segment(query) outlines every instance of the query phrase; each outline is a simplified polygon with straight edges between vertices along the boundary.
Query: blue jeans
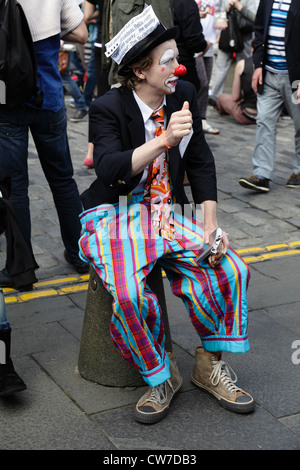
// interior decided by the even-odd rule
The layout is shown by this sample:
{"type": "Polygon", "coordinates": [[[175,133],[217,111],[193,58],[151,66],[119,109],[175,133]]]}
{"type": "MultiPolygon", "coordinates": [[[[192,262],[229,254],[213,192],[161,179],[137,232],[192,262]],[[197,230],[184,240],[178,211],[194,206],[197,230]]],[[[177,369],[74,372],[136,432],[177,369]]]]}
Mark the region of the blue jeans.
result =
{"type": "Polygon", "coordinates": [[[93,43],[92,48],[92,50],[90,58],[88,64],[87,74],[88,76],[84,90],[85,104],[89,107],[92,101],[94,93],[94,91],[96,83],[96,65],[94,51],[95,47],[93,43]]]}
{"type": "Polygon", "coordinates": [[[67,70],[62,76],[63,84],[69,94],[73,97],[75,106],[78,110],[83,111],[81,110],[87,111],[87,107],[84,96],[77,84],[75,80],[72,80],[70,73],[69,75],[70,65],[70,61],[69,61],[67,70]]]}
{"type": "Polygon", "coordinates": [[[6,310],[4,300],[4,296],[1,287],[0,288],[0,330],[9,328],[10,326],[10,325],[6,318],[6,310]]]}
{"type": "Polygon", "coordinates": [[[82,212],[82,206],[76,182],[73,177],[73,169],[67,135],[67,122],[65,110],[61,108],[58,112],[34,109],[27,106],[13,110],[7,110],[5,106],[0,106],[0,169],[12,177],[11,199],[17,216],[23,228],[27,243],[31,248],[31,227],[28,188],[29,183],[28,172],[28,133],[30,129],[45,176],[51,189],[60,224],[62,239],[69,256],[74,260],[78,260],[78,242],[81,228],[78,215],[82,212]]]}

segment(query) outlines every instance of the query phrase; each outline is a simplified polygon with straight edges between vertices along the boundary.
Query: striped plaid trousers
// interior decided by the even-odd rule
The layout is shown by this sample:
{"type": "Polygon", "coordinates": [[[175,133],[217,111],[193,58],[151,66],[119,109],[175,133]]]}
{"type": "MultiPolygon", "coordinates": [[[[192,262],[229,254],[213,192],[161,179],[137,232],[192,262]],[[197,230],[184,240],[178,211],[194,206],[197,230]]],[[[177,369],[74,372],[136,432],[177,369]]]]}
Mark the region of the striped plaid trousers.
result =
{"type": "Polygon", "coordinates": [[[83,260],[91,262],[106,288],[113,296],[113,311],[110,329],[113,343],[127,360],[138,369],[147,384],[153,387],[163,382],[170,377],[168,356],[164,348],[164,329],[157,297],[150,289],[145,279],[156,262],[163,268],[168,278],[173,294],[182,298],[194,326],[205,349],[211,351],[247,352],[249,348],[247,333],[247,316],[248,312],[246,293],[250,276],[248,268],[241,258],[230,248],[220,264],[212,270],[204,260],[199,265],[194,261],[203,243],[203,225],[194,219],[189,219],[180,214],[174,213],[174,221],[177,235],[175,240],[170,242],[157,235],[152,228],[150,206],[143,198],[143,192],[133,194],[132,202],[127,206],[126,198],[118,204],[108,205],[104,204],[83,212],[80,217],[82,226],[82,235],[79,242],[80,256],[83,260]]]}

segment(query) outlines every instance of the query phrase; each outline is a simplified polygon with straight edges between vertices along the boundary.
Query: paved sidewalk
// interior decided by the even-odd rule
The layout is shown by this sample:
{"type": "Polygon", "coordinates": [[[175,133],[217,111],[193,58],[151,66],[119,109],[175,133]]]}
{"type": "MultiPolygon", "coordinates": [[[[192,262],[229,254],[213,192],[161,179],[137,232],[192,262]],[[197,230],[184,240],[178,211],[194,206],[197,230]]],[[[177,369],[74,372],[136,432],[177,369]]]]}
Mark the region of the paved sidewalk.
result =
{"type": "MultiPolygon", "coordinates": [[[[40,268],[37,272],[38,282],[31,293],[21,293],[9,289],[5,290],[8,318],[13,329],[12,346],[15,367],[28,386],[26,391],[0,401],[0,419],[1,449],[19,450],[104,450],[108,456],[115,451],[186,451],[222,449],[265,450],[300,450],[300,294],[299,283],[300,239],[300,189],[286,189],[285,183],[292,172],[293,142],[294,129],[291,121],[281,119],[278,126],[277,157],[274,177],[270,192],[264,195],[253,193],[240,187],[238,181],[240,176],[250,176],[252,172],[251,159],[255,136],[255,126],[242,127],[226,116],[220,117],[213,108],[209,108],[208,122],[221,129],[220,135],[206,137],[216,158],[219,192],[219,225],[230,234],[231,244],[249,264],[252,276],[249,288],[249,335],[251,350],[245,355],[223,354],[239,377],[238,383],[253,395],[257,404],[255,412],[245,416],[232,413],[221,408],[213,398],[196,388],[190,381],[195,347],[199,344],[197,336],[180,301],[171,295],[168,283],[164,280],[173,342],[178,364],[184,380],[182,389],[175,399],[165,420],[154,425],[147,426],[134,422],[133,408],[144,389],[106,387],[84,380],[78,373],[77,363],[84,313],[88,276],[80,276],[65,262],[56,214],[51,195],[32,144],[29,158],[33,248],[40,268]]],[[[81,123],[69,123],[69,136],[75,175],[80,191],[84,190],[94,178],[94,171],[81,165],[87,150],[87,119],[81,123]]],[[[4,261],[5,240],[0,237],[0,266],[4,261]]],[[[74,111],[68,107],[69,118],[74,111]]]]}

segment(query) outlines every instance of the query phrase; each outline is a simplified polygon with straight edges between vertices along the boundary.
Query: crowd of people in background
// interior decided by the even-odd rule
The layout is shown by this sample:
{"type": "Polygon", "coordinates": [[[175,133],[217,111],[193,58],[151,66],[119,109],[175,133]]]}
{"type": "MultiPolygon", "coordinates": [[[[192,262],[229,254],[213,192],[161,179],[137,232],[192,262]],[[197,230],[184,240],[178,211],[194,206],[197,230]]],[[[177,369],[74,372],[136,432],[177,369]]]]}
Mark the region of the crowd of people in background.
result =
{"type": "MultiPolygon", "coordinates": [[[[159,0],[148,1],[163,25],[169,28],[176,24],[179,32],[176,39],[180,64],[186,65],[187,73],[181,78],[194,84],[196,91],[203,132],[216,136],[222,131],[207,121],[207,107],[211,104],[220,115],[230,115],[238,125],[256,125],[256,141],[253,156],[254,175],[248,178],[241,178],[239,182],[242,187],[264,193],[270,191],[275,155],[276,124],[283,110],[290,116],[295,127],[295,156],[293,162],[293,172],[285,186],[293,188],[300,186],[300,91],[293,93],[295,101],[291,102],[291,82],[295,91],[300,80],[300,53],[297,44],[298,25],[300,27],[300,8],[296,0],[174,0],[163,2],[159,0]],[[242,45],[236,52],[219,47],[222,33],[229,28],[228,11],[235,11],[240,22],[247,21],[242,33],[242,45]],[[232,93],[224,93],[229,71],[233,67],[232,93]],[[255,35],[254,20],[258,28],[255,35]]],[[[22,240],[27,246],[31,272],[37,268],[31,245],[31,229],[28,190],[28,128],[31,131],[44,172],[53,194],[65,248],[64,257],[80,273],[88,272],[90,266],[78,255],[78,242],[81,231],[79,216],[82,211],[82,203],[73,174],[73,170],[67,135],[66,108],[70,121],[79,124],[88,119],[89,109],[94,100],[118,85],[116,78],[116,64],[104,54],[104,47],[131,18],[141,13],[144,3],[134,4],[131,11],[123,11],[118,1],[77,0],[77,11],[73,0],[63,2],[44,0],[43,7],[52,9],[53,16],[48,17],[50,35],[46,37],[41,25],[36,27],[33,34],[41,76],[51,83],[44,96],[43,113],[28,105],[20,118],[18,112],[1,107],[0,114],[9,129],[5,138],[0,139],[0,165],[4,173],[5,189],[14,206],[12,210],[22,226],[22,240]],[[59,77],[58,66],[52,60],[59,48],[69,51],[67,69],[59,77]],[[24,136],[18,141],[12,130],[21,125],[24,136]],[[12,179],[6,187],[6,172],[12,179]],[[45,118],[47,113],[51,116],[51,123],[45,118]],[[61,31],[62,24],[66,27],[63,35],[61,31]],[[57,127],[57,132],[53,133],[53,126],[57,127]],[[60,13],[63,21],[57,20],[60,13]],[[75,108],[72,114],[69,108],[75,108]]],[[[26,385],[15,371],[10,356],[11,329],[6,314],[1,287],[11,287],[30,290],[36,279],[33,273],[30,279],[19,281],[9,264],[8,252],[8,259],[0,274],[0,338],[7,346],[7,364],[0,368],[0,393],[7,394],[26,389],[26,385]]],[[[89,126],[87,151],[82,164],[93,169],[94,138],[93,129],[89,126]]],[[[37,24],[37,8],[30,9],[29,4],[35,4],[36,0],[20,0],[29,16],[29,24],[37,24]]]]}
{"type": "MultiPolygon", "coordinates": [[[[224,52],[218,48],[220,33],[227,25],[226,12],[231,8],[241,11],[253,26],[259,0],[194,0],[195,5],[190,1],[173,0],[169,2],[171,15],[166,7],[159,7],[157,2],[149,2],[167,27],[173,22],[179,29],[179,35],[177,39],[180,61],[187,67],[187,75],[183,78],[194,84],[198,93],[198,101],[204,133],[215,135],[221,131],[206,120],[208,104],[212,105],[221,114],[232,115],[239,124],[256,124],[256,101],[251,85],[251,74],[253,29],[243,34],[244,49],[236,53],[224,52]],[[238,65],[232,84],[234,88],[230,97],[223,93],[230,69],[238,65]],[[197,6],[198,12],[195,16],[197,6]]],[[[95,0],[86,0],[80,3],[89,32],[89,41],[85,46],[73,45],[74,49],[69,54],[68,70],[62,75],[68,107],[75,108],[75,114],[68,113],[70,121],[79,123],[88,118],[89,105],[93,99],[107,92],[111,86],[115,86],[116,65],[112,63],[110,70],[107,69],[107,58],[103,66],[103,45],[110,39],[113,32],[113,23],[118,30],[129,14],[124,15],[124,19],[116,18],[118,1],[111,3],[111,30],[103,24],[109,12],[107,4],[112,2],[99,2],[95,0]]],[[[87,151],[82,164],[93,169],[93,143],[89,132],[87,151]]],[[[140,13],[136,6],[131,15],[140,13]]]]}

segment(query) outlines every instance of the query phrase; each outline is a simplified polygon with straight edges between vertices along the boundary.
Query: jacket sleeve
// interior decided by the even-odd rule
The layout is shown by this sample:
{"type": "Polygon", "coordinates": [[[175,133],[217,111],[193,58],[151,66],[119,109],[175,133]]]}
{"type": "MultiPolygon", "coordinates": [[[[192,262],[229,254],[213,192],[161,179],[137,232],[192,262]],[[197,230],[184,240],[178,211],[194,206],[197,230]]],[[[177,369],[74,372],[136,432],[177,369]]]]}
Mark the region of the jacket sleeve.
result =
{"type": "Polygon", "coordinates": [[[125,125],[124,115],[121,106],[113,104],[111,100],[115,90],[112,90],[96,100],[91,104],[89,114],[89,121],[92,139],[94,146],[94,165],[96,174],[100,181],[106,186],[116,186],[121,185],[122,190],[126,191],[126,187],[137,184],[142,174],[133,177],[131,176],[132,160],[132,154],[134,149],[124,144],[124,137],[121,135],[125,125]]]}
{"type": "Polygon", "coordinates": [[[194,0],[175,0],[173,5],[174,13],[174,22],[179,28],[180,32],[180,36],[179,41],[183,43],[185,48],[193,53],[202,52],[207,47],[207,43],[203,34],[203,30],[201,25],[199,13],[197,5],[194,0]]]}
{"type": "Polygon", "coordinates": [[[265,23],[266,20],[264,12],[265,12],[265,4],[264,0],[261,0],[257,12],[254,28],[255,40],[254,45],[253,58],[254,68],[263,67],[264,61],[265,52],[264,35],[264,30],[266,26],[265,23]]]}

